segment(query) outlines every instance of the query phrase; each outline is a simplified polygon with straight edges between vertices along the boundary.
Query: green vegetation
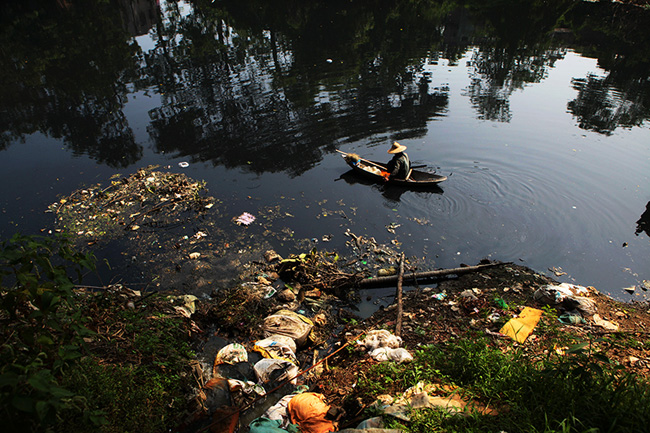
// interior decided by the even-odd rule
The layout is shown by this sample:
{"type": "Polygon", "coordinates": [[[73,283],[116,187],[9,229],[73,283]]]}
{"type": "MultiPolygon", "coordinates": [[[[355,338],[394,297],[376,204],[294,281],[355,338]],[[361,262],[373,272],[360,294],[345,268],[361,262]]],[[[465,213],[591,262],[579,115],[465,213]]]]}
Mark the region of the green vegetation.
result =
{"type": "Polygon", "coordinates": [[[169,313],[174,309],[164,296],[151,296],[145,300],[133,292],[118,286],[98,293],[87,293],[76,288],[69,274],[74,273],[79,279],[83,271],[94,269],[94,256],[73,250],[67,237],[41,238],[17,235],[3,243],[0,252],[0,339],[0,421],[4,431],[28,432],[33,431],[77,431],[118,432],[138,430],[148,432],[167,430],[177,425],[185,415],[189,361],[194,355],[187,342],[188,326],[186,319],[169,313]]]}
{"type": "Polygon", "coordinates": [[[398,365],[391,363],[380,364],[372,368],[359,383],[363,398],[372,398],[384,393],[395,395],[421,381],[448,385],[464,396],[496,408],[498,415],[481,415],[475,412],[466,416],[450,415],[442,410],[426,409],[411,412],[411,422],[405,422],[386,418],[393,427],[399,427],[409,432],[480,432],[497,431],[520,432],[642,432],[650,421],[647,409],[650,403],[650,386],[646,380],[625,372],[596,349],[599,343],[607,344],[606,339],[573,345],[562,356],[551,350],[542,359],[530,356],[522,347],[506,352],[491,346],[490,340],[476,339],[453,340],[444,345],[424,347],[417,351],[414,363],[398,365]]]}

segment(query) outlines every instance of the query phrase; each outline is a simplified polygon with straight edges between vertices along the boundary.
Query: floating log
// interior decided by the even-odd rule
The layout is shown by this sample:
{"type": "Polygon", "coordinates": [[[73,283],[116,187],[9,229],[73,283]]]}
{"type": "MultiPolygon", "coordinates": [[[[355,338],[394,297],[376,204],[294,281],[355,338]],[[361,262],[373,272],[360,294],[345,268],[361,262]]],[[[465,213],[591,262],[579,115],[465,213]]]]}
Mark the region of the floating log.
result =
{"type": "MultiPolygon", "coordinates": [[[[405,281],[411,281],[416,279],[421,280],[433,279],[450,275],[460,275],[483,270],[494,267],[508,264],[512,264],[512,262],[498,262],[487,264],[445,269],[407,274],[403,275],[402,280],[405,281]]],[[[399,275],[391,275],[393,276],[378,277],[361,280],[358,284],[359,287],[369,288],[370,287],[386,287],[395,284],[399,280],[399,275]]]]}

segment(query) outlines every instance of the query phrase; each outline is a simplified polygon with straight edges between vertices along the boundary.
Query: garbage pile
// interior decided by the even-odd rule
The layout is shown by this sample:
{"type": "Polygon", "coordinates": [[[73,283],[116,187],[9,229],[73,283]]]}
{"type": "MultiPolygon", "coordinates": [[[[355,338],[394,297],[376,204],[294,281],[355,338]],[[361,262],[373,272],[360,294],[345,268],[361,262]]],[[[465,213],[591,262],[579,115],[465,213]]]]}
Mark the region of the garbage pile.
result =
{"type": "Polygon", "coordinates": [[[340,308],[342,303],[335,293],[337,281],[343,287],[353,281],[356,276],[341,271],[334,260],[325,253],[312,252],[283,259],[273,251],[267,251],[265,255],[267,264],[253,272],[249,272],[248,280],[236,287],[218,292],[215,297],[208,313],[210,323],[216,324],[218,332],[229,338],[242,340],[261,339],[271,334],[282,334],[297,341],[299,347],[308,339],[318,345],[332,338],[334,329],[338,324],[338,319],[331,316],[348,316],[353,314],[340,308]],[[267,328],[278,332],[261,332],[267,328]],[[312,318],[307,320],[306,314],[312,318]]]}
{"type": "Polygon", "coordinates": [[[125,230],[137,231],[143,226],[161,228],[171,224],[176,225],[182,221],[208,209],[214,205],[214,199],[206,195],[204,182],[195,181],[182,174],[156,171],[157,165],[140,169],[128,177],[120,178],[116,175],[107,188],[97,185],[78,190],[50,205],[48,211],[56,214],[58,230],[88,239],[96,240],[100,238],[111,239],[122,236],[125,230]]]}
{"type": "Polygon", "coordinates": [[[327,404],[324,395],[308,391],[308,387],[304,385],[303,374],[310,366],[301,371],[296,353],[313,342],[312,331],[315,325],[310,319],[303,315],[290,310],[279,310],[263,318],[261,328],[265,337],[250,343],[250,350],[240,343],[230,343],[221,348],[215,357],[212,376],[205,386],[201,395],[204,414],[211,414],[210,431],[234,432],[239,424],[248,425],[250,432],[285,432],[322,433],[337,430],[336,422],[342,414],[340,410],[327,404]]]}
{"type": "MultiPolygon", "coordinates": [[[[203,415],[210,415],[209,431],[233,433],[238,430],[239,425],[248,425],[248,431],[252,433],[296,432],[309,433],[322,433],[339,431],[339,423],[345,413],[342,408],[328,403],[326,396],[321,393],[310,392],[304,374],[317,365],[307,366],[302,369],[296,353],[310,343],[310,335],[314,327],[313,321],[302,315],[289,310],[281,310],[264,318],[262,326],[265,338],[253,342],[250,351],[241,343],[230,343],[220,349],[215,358],[211,377],[200,394],[203,415]]],[[[363,340],[357,341],[358,345],[368,351],[371,357],[378,361],[408,362],[414,358],[406,349],[399,347],[402,340],[386,330],[369,331],[363,340]]],[[[381,420],[371,419],[361,422],[356,428],[340,430],[349,433],[393,433],[399,430],[384,429],[381,420]]]]}
{"type": "Polygon", "coordinates": [[[304,253],[284,259],[278,258],[272,264],[272,270],[278,274],[285,281],[290,281],[293,285],[298,287],[298,299],[300,300],[306,297],[320,297],[319,293],[325,291],[338,297],[345,298],[349,288],[353,286],[364,277],[361,272],[345,272],[341,269],[346,268],[346,264],[340,265],[338,254],[323,252],[313,249],[308,253],[304,253]]]}
{"type": "MultiPolygon", "coordinates": [[[[211,423],[229,427],[228,433],[236,430],[237,425],[246,426],[253,432],[304,431],[387,432],[380,417],[361,420],[356,417],[370,407],[369,417],[378,413],[406,422],[416,409],[437,408],[462,417],[471,412],[493,415],[508,409],[471,400],[463,389],[449,389],[438,383],[419,383],[411,388],[384,388],[390,394],[370,399],[367,391],[359,391],[359,379],[369,367],[382,362],[404,363],[414,359],[408,348],[486,333],[494,344],[509,350],[513,344],[522,346],[527,353],[544,350],[543,340],[547,329],[563,328],[564,319],[600,327],[608,321],[598,316],[599,310],[606,318],[610,312],[603,305],[604,299],[592,288],[558,283],[517,265],[488,268],[459,278],[437,283],[435,287],[418,288],[405,294],[402,333],[397,336],[389,331],[395,325],[396,307],[391,306],[381,310],[363,324],[347,322],[346,326],[332,312],[337,301],[324,282],[339,282],[356,278],[356,272],[341,272],[337,256],[313,252],[284,259],[270,250],[265,256],[268,264],[214,310],[234,312],[228,329],[237,330],[229,336],[242,343],[225,346],[217,355],[211,383],[221,384],[217,394],[224,396],[219,406],[211,405],[211,423]],[[348,344],[355,342],[358,350],[341,351],[335,358],[325,342],[337,333],[345,334],[348,344]],[[328,348],[325,363],[319,364],[323,359],[317,348],[328,348]],[[236,421],[224,422],[227,414],[236,414],[236,421]],[[344,408],[349,414],[342,417],[338,407],[344,408]],[[363,332],[363,337],[348,338],[363,332]]],[[[206,403],[212,401],[216,388],[206,387],[206,403]]]]}
{"type": "Polygon", "coordinates": [[[400,337],[396,336],[384,329],[374,330],[368,332],[364,340],[358,343],[365,348],[373,359],[380,362],[391,361],[399,363],[406,362],[413,360],[412,355],[405,349],[400,347],[402,340],[400,337]]]}
{"type": "Polygon", "coordinates": [[[598,308],[596,303],[589,295],[598,293],[594,287],[587,287],[565,283],[560,284],[546,285],[536,290],[533,295],[535,300],[544,304],[554,306],[562,309],[563,313],[559,315],[558,320],[567,325],[574,325],[587,324],[589,319],[597,326],[607,331],[616,332],[620,326],[616,323],[602,318],[598,313],[598,308]]]}

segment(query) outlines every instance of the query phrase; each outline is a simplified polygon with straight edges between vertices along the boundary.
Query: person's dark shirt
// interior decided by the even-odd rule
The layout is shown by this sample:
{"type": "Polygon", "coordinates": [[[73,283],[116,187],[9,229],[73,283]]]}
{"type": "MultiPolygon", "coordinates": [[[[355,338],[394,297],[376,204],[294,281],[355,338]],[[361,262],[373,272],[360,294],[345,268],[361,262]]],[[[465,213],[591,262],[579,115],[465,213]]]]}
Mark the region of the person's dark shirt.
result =
{"type": "Polygon", "coordinates": [[[394,154],[393,158],[388,162],[387,166],[387,170],[390,174],[390,178],[405,179],[408,174],[410,170],[410,161],[408,155],[404,152],[399,152],[401,153],[394,154]]]}

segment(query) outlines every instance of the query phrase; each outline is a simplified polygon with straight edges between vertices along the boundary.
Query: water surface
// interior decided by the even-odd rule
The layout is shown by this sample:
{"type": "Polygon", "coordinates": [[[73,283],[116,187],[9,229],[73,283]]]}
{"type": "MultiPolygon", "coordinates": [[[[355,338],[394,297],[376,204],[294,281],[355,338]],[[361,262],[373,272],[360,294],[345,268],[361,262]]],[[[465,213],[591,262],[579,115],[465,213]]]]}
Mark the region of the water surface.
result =
{"type": "MultiPolygon", "coordinates": [[[[4,239],[16,231],[33,234],[52,227],[52,215],[42,213],[50,203],[84,185],[107,182],[114,173],[130,174],[142,166],[157,164],[207,182],[210,193],[222,201],[220,212],[190,226],[177,228],[170,236],[191,236],[197,229],[211,228],[214,251],[228,248],[243,257],[241,262],[224,265],[223,273],[234,273],[254,247],[273,247],[285,256],[311,246],[346,251],[346,229],[400,249],[434,267],[451,267],[485,258],[519,262],[548,275],[552,266],[568,273],[557,279],[593,286],[620,299],[631,299],[622,289],[650,278],[650,239],[647,205],[650,201],[649,48],[629,41],[648,40],[649,12],[637,8],[566,1],[547,8],[542,2],[501,6],[487,2],[464,2],[443,7],[395,1],[377,8],[334,2],[276,6],[201,2],[120,2],[55,7],[48,4],[3,6],[0,179],[2,183],[0,233],[4,239]],[[407,147],[412,160],[450,176],[437,191],[410,191],[366,182],[351,175],[335,148],[377,160],[389,160],[386,150],[395,139],[407,147]],[[260,216],[272,212],[274,216],[244,229],[230,220],[245,211],[260,216]]],[[[130,251],[100,250],[126,278],[142,277],[143,268],[132,265],[130,251]]]]}

